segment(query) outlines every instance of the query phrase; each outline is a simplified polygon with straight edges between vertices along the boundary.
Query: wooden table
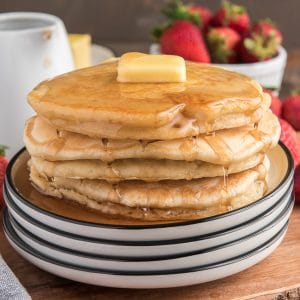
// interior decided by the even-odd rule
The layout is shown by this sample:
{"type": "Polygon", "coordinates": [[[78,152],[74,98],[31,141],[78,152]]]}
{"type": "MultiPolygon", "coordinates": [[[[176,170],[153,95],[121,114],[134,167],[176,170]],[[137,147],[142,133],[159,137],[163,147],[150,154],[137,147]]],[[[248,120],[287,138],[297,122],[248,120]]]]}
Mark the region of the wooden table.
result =
{"type": "MultiPolygon", "coordinates": [[[[291,219],[288,232],[283,242],[277,250],[269,257],[257,265],[247,270],[224,279],[204,284],[188,287],[168,289],[148,290],[140,290],[118,289],[91,286],[74,282],[51,275],[37,268],[26,261],[12,249],[5,238],[1,226],[0,233],[0,252],[13,271],[31,295],[33,299],[99,299],[106,300],[123,299],[127,300],[141,299],[145,300],[150,299],[182,299],[186,300],[191,299],[274,299],[300,299],[300,204],[294,210],[291,219]]],[[[288,94],[290,90],[300,86],[300,50],[290,53],[282,91],[283,96],[288,94]]]]}

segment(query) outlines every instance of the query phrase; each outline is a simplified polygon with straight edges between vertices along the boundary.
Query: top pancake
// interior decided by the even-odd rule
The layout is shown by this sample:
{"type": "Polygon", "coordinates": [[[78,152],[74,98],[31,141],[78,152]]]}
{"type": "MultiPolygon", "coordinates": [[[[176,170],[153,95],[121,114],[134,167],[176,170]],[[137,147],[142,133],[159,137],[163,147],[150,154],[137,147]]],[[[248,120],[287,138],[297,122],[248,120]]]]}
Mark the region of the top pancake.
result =
{"type": "MultiPolygon", "coordinates": [[[[260,86],[249,77],[223,69],[202,64],[186,62],[187,74],[187,81],[183,83],[120,83],[116,81],[117,75],[117,61],[112,61],[92,67],[71,72],[40,83],[28,96],[29,102],[36,112],[49,120],[63,120],[72,124],[78,124],[80,134],[80,123],[92,122],[115,125],[118,129],[109,137],[114,138],[124,138],[124,136],[118,137],[119,128],[123,126],[137,128],[157,128],[175,123],[178,118],[184,119],[184,123],[193,123],[197,128],[196,123],[207,124],[207,131],[211,131],[213,125],[215,121],[226,115],[233,117],[235,114],[245,116],[245,122],[240,120],[238,126],[254,122],[247,117],[261,107],[265,97],[260,86]]],[[[195,135],[195,130],[190,130],[185,136],[195,135]]],[[[227,125],[223,128],[235,127],[231,125],[227,125]]],[[[83,133],[89,135],[89,131],[83,133]]]]}

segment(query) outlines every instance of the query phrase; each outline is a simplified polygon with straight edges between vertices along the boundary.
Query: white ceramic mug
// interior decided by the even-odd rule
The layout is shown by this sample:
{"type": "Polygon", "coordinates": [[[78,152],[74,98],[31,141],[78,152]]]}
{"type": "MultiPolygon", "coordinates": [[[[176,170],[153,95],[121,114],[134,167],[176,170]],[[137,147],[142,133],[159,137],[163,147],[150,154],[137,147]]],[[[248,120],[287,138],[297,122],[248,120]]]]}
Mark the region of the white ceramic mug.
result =
{"type": "Polygon", "coordinates": [[[43,13],[23,12],[15,12],[13,13],[1,13],[0,16],[0,143],[9,146],[8,157],[10,157],[23,145],[22,138],[22,133],[25,120],[34,113],[27,103],[26,98],[29,91],[37,84],[41,81],[54,76],[74,69],[74,64],[64,25],[62,21],[55,16],[43,13]]]}

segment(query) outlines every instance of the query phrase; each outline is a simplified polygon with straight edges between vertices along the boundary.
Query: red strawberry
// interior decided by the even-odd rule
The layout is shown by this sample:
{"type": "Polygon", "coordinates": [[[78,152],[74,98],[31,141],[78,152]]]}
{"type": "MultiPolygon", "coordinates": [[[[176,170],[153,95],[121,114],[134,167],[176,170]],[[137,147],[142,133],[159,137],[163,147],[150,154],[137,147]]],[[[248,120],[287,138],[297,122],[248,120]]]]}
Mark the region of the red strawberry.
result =
{"type": "Polygon", "coordinates": [[[294,186],[295,198],[296,202],[300,203],[300,166],[299,166],[295,169],[294,180],[294,186]]]}
{"type": "Polygon", "coordinates": [[[0,145],[0,207],[3,201],[3,184],[5,176],[6,166],[7,168],[8,161],[5,157],[5,151],[7,148],[6,146],[2,145],[0,145]]]}
{"type": "Polygon", "coordinates": [[[300,93],[295,92],[295,93],[291,95],[284,99],[282,111],[282,114],[283,118],[287,120],[296,130],[300,130],[300,93]]]}
{"type": "Polygon", "coordinates": [[[188,7],[187,5],[187,10],[190,12],[198,14],[200,18],[202,24],[202,28],[205,29],[207,28],[211,21],[213,15],[210,9],[207,8],[199,5],[189,5],[188,7]]]}
{"type": "Polygon", "coordinates": [[[234,30],[229,27],[217,27],[215,28],[210,28],[207,34],[207,39],[208,45],[213,62],[220,63],[236,63],[238,59],[237,50],[239,44],[241,39],[240,35],[234,30]]]}
{"type": "Polygon", "coordinates": [[[259,21],[253,26],[252,31],[260,35],[262,35],[266,37],[271,36],[275,38],[277,44],[281,44],[282,40],[282,34],[278,29],[274,23],[269,19],[265,19],[259,21]]]}
{"type": "Polygon", "coordinates": [[[274,114],[278,117],[281,117],[282,107],[282,103],[280,99],[271,91],[267,89],[264,89],[264,92],[269,94],[271,97],[271,106],[270,108],[274,114]]]}
{"type": "Polygon", "coordinates": [[[183,58],[188,60],[206,63],[210,63],[210,57],[204,41],[202,34],[197,26],[187,21],[176,21],[165,31],[163,33],[160,39],[161,52],[165,54],[172,54],[182,56],[183,58]]]}
{"type": "Polygon", "coordinates": [[[295,130],[294,129],[288,122],[282,119],[279,119],[279,120],[281,127],[281,134],[280,139],[286,146],[290,151],[293,157],[295,166],[296,167],[299,165],[300,161],[300,143],[295,130]]]}
{"type": "Polygon", "coordinates": [[[265,37],[264,35],[254,32],[250,32],[244,39],[241,44],[240,50],[240,54],[243,62],[247,63],[251,63],[268,60],[275,56],[278,52],[278,45],[276,41],[275,37],[271,36],[265,37]]]}
{"type": "Polygon", "coordinates": [[[250,20],[249,16],[245,7],[234,4],[228,1],[223,1],[221,8],[217,11],[216,15],[213,17],[212,21],[212,25],[215,26],[228,26],[235,30],[241,34],[245,34],[249,29],[250,25],[250,20]]]}

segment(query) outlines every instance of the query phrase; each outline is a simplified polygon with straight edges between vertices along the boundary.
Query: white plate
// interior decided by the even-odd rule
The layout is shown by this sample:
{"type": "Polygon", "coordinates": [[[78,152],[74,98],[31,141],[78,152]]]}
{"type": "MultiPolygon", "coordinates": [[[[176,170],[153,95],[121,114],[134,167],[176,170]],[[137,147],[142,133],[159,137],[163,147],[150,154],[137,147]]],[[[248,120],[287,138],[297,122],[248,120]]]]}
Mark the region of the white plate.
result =
{"type": "Polygon", "coordinates": [[[143,272],[135,272],[113,271],[93,268],[88,268],[78,267],[71,264],[63,263],[40,254],[25,244],[15,235],[4,226],[5,233],[8,240],[14,249],[23,257],[38,267],[53,274],[69,279],[89,284],[122,288],[134,288],[138,289],[153,288],[162,288],[177,287],[202,283],[222,278],[237,273],[250,267],[261,261],[273,252],[281,242],[286,232],[286,227],[281,230],[274,238],[262,246],[233,259],[214,264],[203,266],[196,265],[192,268],[181,270],[180,272],[175,270],[171,271],[143,272]]]}
{"type": "Polygon", "coordinates": [[[288,204],[281,214],[269,224],[261,230],[253,233],[238,240],[216,247],[202,251],[198,251],[192,254],[187,255],[183,255],[169,259],[157,260],[136,261],[128,259],[114,259],[107,257],[92,255],[87,255],[83,253],[56,246],[33,235],[25,229],[20,226],[6,211],[4,216],[7,228],[13,227],[9,231],[14,231],[26,245],[28,245],[36,251],[44,255],[61,262],[73,264],[80,267],[95,268],[99,268],[112,270],[135,271],[149,271],[172,270],[177,269],[190,268],[196,265],[204,265],[216,263],[236,257],[246,252],[252,251],[265,243],[277,234],[287,223],[293,207],[294,200],[291,198],[288,204]]]}
{"type": "Polygon", "coordinates": [[[20,225],[36,236],[55,245],[89,254],[116,257],[132,258],[137,257],[144,257],[161,258],[172,255],[186,254],[194,251],[198,251],[217,246],[234,241],[260,230],[277,218],[288,204],[290,200],[292,192],[292,185],[291,185],[285,196],[265,213],[245,223],[230,230],[225,230],[216,234],[212,234],[203,236],[199,236],[187,239],[176,239],[171,241],[141,242],[130,242],[94,239],[84,237],[77,235],[67,233],[47,226],[42,223],[35,220],[22,211],[15,205],[5,189],[4,197],[10,212],[20,225]]]}
{"type": "Polygon", "coordinates": [[[91,49],[91,61],[92,65],[96,65],[107,59],[114,57],[115,57],[115,54],[113,52],[113,51],[106,47],[100,45],[94,44],[92,44],[91,49]]]}
{"type": "Polygon", "coordinates": [[[271,169],[268,183],[270,187],[269,193],[265,196],[257,201],[239,209],[223,214],[206,218],[184,222],[178,222],[169,224],[137,226],[97,224],[75,220],[63,217],[42,209],[30,203],[18,193],[17,189],[13,186],[12,171],[14,164],[18,162],[18,158],[21,157],[23,152],[19,152],[11,161],[8,167],[6,180],[6,184],[9,194],[17,206],[28,215],[46,225],[59,230],[62,228],[65,232],[91,238],[107,239],[121,241],[155,241],[179,239],[214,233],[234,227],[252,219],[261,214],[277,202],[285,194],[293,179],[293,161],[289,152],[285,146],[281,143],[270,151],[268,155],[271,163],[271,169]]]}

